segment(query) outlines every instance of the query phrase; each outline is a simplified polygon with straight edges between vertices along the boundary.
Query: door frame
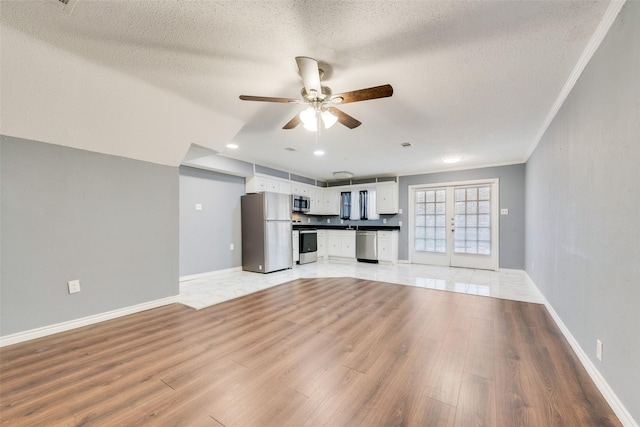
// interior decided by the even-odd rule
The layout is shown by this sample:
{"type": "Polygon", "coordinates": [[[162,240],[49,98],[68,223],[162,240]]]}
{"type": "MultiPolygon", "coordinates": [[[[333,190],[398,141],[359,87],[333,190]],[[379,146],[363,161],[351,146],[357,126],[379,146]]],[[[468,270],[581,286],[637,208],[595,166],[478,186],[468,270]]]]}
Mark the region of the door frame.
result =
{"type": "MultiPolygon", "coordinates": [[[[495,190],[495,197],[492,197],[492,223],[495,227],[492,226],[492,240],[495,239],[495,259],[492,271],[498,271],[499,267],[499,225],[500,218],[499,209],[500,205],[499,198],[499,178],[488,178],[485,179],[432,183],[418,184],[408,185],[408,212],[409,216],[408,221],[408,244],[409,254],[408,252],[409,263],[413,263],[414,244],[415,213],[415,190],[420,189],[439,188],[482,185],[492,185],[495,190]]],[[[449,218],[447,218],[447,226],[450,227],[449,218]]],[[[448,233],[450,233],[450,229],[448,227],[448,233]]]]}

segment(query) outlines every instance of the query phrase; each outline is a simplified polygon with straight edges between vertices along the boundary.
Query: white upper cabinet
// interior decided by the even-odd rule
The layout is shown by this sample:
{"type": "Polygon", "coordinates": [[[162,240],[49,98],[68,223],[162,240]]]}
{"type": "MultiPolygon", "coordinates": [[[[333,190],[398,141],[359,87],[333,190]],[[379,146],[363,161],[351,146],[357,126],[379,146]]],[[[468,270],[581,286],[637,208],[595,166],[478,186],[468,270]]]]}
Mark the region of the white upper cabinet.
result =
{"type": "Polygon", "coordinates": [[[336,187],[334,188],[325,188],[323,191],[324,207],[323,214],[328,215],[339,215],[340,211],[340,190],[336,189],[341,187],[336,187]]]}
{"type": "MultiPolygon", "coordinates": [[[[369,191],[368,199],[369,209],[368,219],[376,219],[377,214],[398,214],[398,184],[394,182],[382,182],[367,184],[352,185],[333,187],[321,187],[264,175],[256,175],[246,180],[246,193],[271,192],[304,196],[310,198],[310,207],[309,214],[322,215],[340,215],[340,192],[353,192],[352,196],[353,202],[358,199],[360,189],[369,191]]],[[[354,205],[353,215],[358,214],[358,209],[354,205]]]]}
{"type": "Polygon", "coordinates": [[[287,180],[271,177],[255,175],[246,181],[245,191],[248,193],[265,192],[272,192],[286,194],[291,194],[291,183],[287,180]]]}
{"type": "Polygon", "coordinates": [[[382,182],[376,184],[377,193],[376,200],[376,210],[378,214],[398,214],[398,184],[394,182],[382,182]]]}
{"type": "Polygon", "coordinates": [[[310,197],[310,193],[311,189],[309,185],[293,181],[291,183],[291,194],[310,197]]]}

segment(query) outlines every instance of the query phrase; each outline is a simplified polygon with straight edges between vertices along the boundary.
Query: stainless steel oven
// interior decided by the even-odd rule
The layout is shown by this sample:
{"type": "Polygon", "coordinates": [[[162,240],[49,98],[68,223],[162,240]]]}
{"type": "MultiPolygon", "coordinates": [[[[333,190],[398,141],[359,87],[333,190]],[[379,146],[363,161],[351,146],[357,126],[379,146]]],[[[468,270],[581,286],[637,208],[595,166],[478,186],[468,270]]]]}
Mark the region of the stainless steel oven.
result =
{"type": "Polygon", "coordinates": [[[303,229],[299,231],[299,264],[311,263],[317,261],[317,229],[303,229]]]}

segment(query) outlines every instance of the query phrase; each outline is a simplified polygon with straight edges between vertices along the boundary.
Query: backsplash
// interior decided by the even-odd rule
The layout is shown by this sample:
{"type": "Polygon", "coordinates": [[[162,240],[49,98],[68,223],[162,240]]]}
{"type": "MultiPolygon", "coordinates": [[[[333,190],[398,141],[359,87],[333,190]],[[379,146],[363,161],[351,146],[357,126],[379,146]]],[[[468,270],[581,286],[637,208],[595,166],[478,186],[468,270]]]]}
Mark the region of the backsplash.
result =
{"type": "Polygon", "coordinates": [[[292,222],[304,225],[350,225],[375,226],[380,225],[395,226],[399,225],[399,215],[395,214],[391,215],[380,215],[380,218],[375,220],[341,220],[338,215],[323,215],[319,216],[300,213],[292,213],[292,222]]]}

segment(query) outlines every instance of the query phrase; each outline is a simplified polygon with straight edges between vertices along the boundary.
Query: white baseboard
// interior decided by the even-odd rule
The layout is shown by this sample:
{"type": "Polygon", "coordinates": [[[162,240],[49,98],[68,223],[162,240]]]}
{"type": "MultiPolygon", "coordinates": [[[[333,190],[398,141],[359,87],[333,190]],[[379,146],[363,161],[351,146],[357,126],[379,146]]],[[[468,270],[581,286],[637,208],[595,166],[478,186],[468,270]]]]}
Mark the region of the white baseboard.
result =
{"type": "Polygon", "coordinates": [[[178,296],[173,296],[119,309],[90,316],[30,330],[0,337],[0,347],[6,346],[38,338],[93,324],[139,312],[178,302],[178,296]]]}
{"type": "Polygon", "coordinates": [[[579,359],[591,378],[622,424],[626,427],[640,427],[630,414],[589,357],[571,333],[552,306],[525,270],[526,278],[530,283],[538,292],[544,302],[546,308],[579,359]]]}
{"type": "Polygon", "coordinates": [[[239,267],[234,267],[226,269],[218,270],[190,275],[185,276],[181,276],[179,279],[180,282],[184,282],[197,279],[210,277],[239,271],[243,270],[241,266],[237,266],[239,267]]]}

